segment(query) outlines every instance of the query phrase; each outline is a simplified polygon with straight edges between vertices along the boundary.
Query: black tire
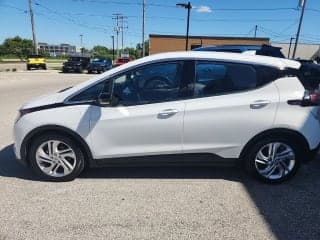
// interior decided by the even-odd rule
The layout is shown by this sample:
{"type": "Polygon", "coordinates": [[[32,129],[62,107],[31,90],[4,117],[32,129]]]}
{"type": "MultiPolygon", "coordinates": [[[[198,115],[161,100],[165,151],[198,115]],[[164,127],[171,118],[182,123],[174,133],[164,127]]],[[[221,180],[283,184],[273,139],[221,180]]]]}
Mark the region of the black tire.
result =
{"type": "Polygon", "coordinates": [[[32,69],[31,68],[30,66],[27,66],[27,69],[28,71],[32,69]]]}
{"type": "Polygon", "coordinates": [[[29,159],[28,159],[31,167],[41,178],[45,180],[56,181],[70,181],[75,179],[83,170],[85,166],[85,162],[84,155],[81,149],[72,139],[67,136],[51,133],[49,133],[38,137],[32,141],[30,149],[30,153],[28,155],[29,159]],[[36,158],[36,153],[39,147],[44,143],[51,140],[54,140],[62,142],[66,144],[73,150],[76,157],[75,164],[73,169],[68,175],[56,177],[57,176],[51,176],[42,171],[37,163],[36,158]]]}
{"type": "Polygon", "coordinates": [[[250,145],[246,152],[244,153],[242,158],[245,170],[249,174],[259,180],[265,183],[280,183],[290,179],[295,175],[300,166],[302,157],[301,151],[299,151],[299,145],[293,140],[295,139],[290,139],[282,137],[270,137],[258,140],[250,145]],[[274,142],[282,143],[288,146],[293,150],[295,157],[295,163],[292,169],[285,175],[277,179],[271,179],[266,177],[259,173],[257,169],[255,160],[259,151],[266,145],[274,142]]]}
{"type": "Polygon", "coordinates": [[[83,69],[84,68],[80,67],[79,66],[78,73],[83,73],[83,69]]]}
{"type": "Polygon", "coordinates": [[[43,67],[44,70],[47,70],[47,66],[45,64],[43,67]]]}

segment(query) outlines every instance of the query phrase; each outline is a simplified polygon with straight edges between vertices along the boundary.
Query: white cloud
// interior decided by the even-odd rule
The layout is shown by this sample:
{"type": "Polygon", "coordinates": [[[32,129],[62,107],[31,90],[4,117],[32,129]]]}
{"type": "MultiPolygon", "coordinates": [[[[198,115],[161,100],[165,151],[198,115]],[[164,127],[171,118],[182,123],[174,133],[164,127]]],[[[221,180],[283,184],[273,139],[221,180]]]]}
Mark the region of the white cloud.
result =
{"type": "Polygon", "coordinates": [[[197,6],[199,7],[195,7],[196,11],[196,12],[201,13],[211,13],[212,11],[212,9],[208,6],[197,6]]]}

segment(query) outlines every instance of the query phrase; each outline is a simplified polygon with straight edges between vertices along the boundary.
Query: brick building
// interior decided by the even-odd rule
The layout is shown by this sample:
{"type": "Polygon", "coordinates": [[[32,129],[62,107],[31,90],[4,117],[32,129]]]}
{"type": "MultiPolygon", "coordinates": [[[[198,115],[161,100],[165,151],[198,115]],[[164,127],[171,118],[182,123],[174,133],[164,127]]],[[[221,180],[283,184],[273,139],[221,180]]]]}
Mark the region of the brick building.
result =
{"type": "MultiPolygon", "coordinates": [[[[269,38],[263,38],[241,37],[229,37],[207,36],[189,36],[189,43],[188,49],[192,49],[196,47],[212,45],[254,45],[269,44],[269,38]]],[[[149,54],[153,54],[157,53],[175,51],[181,51],[185,50],[186,39],[185,36],[179,35],[167,35],[149,34],[149,54]]]]}

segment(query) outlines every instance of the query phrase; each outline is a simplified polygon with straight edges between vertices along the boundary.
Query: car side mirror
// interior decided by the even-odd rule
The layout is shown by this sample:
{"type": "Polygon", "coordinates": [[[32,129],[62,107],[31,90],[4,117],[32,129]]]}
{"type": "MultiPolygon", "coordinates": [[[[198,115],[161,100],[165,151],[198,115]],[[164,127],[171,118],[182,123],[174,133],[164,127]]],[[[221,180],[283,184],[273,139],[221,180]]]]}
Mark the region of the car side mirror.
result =
{"type": "Polygon", "coordinates": [[[110,106],[111,104],[111,97],[109,93],[101,93],[98,97],[97,101],[100,106],[105,107],[110,106]]]}

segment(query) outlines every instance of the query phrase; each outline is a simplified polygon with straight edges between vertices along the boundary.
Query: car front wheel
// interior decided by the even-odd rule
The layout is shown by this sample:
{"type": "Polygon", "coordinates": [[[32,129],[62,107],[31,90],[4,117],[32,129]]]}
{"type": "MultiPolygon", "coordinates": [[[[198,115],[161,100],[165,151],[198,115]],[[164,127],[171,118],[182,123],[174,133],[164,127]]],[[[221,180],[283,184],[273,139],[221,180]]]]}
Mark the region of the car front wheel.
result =
{"type": "Polygon", "coordinates": [[[29,158],[30,164],[33,169],[37,174],[46,179],[56,181],[69,181],[74,179],[81,173],[84,168],[84,156],[81,150],[73,140],[66,136],[53,134],[48,134],[37,138],[32,142],[30,150],[29,158]]]}
{"type": "Polygon", "coordinates": [[[248,152],[247,156],[245,156],[245,166],[247,171],[251,174],[263,181],[269,183],[279,183],[284,181],[292,177],[297,171],[299,167],[300,163],[300,155],[299,148],[296,143],[287,139],[277,138],[271,138],[262,140],[255,143],[248,152]]]}

